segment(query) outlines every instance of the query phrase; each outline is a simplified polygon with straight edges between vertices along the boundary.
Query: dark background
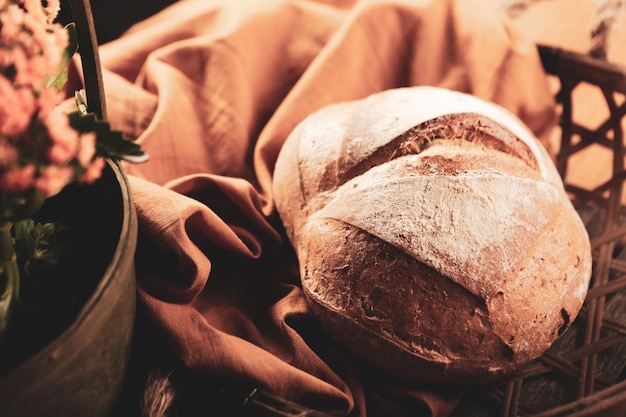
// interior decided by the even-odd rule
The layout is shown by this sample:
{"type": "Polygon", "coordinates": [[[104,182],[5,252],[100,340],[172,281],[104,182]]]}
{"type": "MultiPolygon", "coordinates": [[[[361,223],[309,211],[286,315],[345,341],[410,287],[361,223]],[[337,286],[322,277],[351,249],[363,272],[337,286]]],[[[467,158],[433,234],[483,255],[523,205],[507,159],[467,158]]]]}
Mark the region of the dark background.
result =
{"type": "MultiPolygon", "coordinates": [[[[150,16],[161,10],[171,4],[178,0],[92,0],[90,1],[98,43],[105,43],[118,37],[133,24],[150,16]]],[[[67,0],[61,0],[61,12],[59,16],[59,22],[68,23],[72,21],[70,7],[67,0]]]]}

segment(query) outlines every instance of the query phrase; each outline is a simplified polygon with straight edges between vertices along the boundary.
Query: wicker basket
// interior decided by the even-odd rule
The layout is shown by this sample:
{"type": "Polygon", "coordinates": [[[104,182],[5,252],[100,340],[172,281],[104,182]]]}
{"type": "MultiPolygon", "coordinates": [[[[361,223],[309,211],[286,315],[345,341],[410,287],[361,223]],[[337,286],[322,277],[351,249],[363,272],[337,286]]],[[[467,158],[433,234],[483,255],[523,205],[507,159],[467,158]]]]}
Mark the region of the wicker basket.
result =
{"type": "Polygon", "coordinates": [[[556,98],[559,106],[561,142],[556,163],[568,191],[590,234],[594,264],[590,288],[582,311],[571,327],[546,354],[499,385],[479,388],[460,405],[453,416],[534,416],[538,417],[571,416],[626,416],[626,245],[626,210],[623,206],[623,186],[626,175],[622,121],[626,111],[626,102],[619,102],[626,94],[626,68],[586,55],[540,45],[539,50],[545,70],[560,82],[560,90],[556,98]],[[591,146],[603,146],[612,152],[613,164],[609,180],[590,190],[568,182],[567,170],[572,157],[591,146]],[[573,119],[574,111],[573,91],[581,84],[600,90],[609,110],[609,117],[598,126],[593,128],[573,119]]]}

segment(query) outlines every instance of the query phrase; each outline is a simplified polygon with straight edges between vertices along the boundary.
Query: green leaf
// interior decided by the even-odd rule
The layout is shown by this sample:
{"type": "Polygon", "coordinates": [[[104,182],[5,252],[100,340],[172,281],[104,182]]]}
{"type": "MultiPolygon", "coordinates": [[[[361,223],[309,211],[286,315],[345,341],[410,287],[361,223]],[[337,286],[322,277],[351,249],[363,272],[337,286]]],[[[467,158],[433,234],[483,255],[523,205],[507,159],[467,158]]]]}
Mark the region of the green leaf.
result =
{"type": "Polygon", "coordinates": [[[120,131],[112,130],[109,123],[98,119],[94,113],[82,113],[78,110],[69,114],[70,125],[76,130],[82,133],[93,132],[96,134],[96,155],[101,157],[126,160],[135,163],[139,163],[147,161],[149,157],[141,148],[139,144],[125,137],[120,131]]]}
{"type": "Polygon", "coordinates": [[[45,84],[49,87],[54,86],[57,91],[61,90],[68,80],[67,66],[78,49],[78,40],[75,23],[71,23],[64,27],[67,30],[69,39],[68,45],[65,49],[59,69],[56,74],[50,77],[45,84]]]}
{"type": "Polygon", "coordinates": [[[20,300],[20,287],[22,283],[17,258],[14,252],[11,234],[11,223],[0,225],[0,375],[12,368],[30,354],[35,346],[40,346],[38,342],[41,336],[45,335],[47,324],[43,312],[20,300]]]}
{"type": "Polygon", "coordinates": [[[35,280],[44,275],[39,272],[50,266],[57,265],[67,258],[71,252],[72,246],[72,240],[68,232],[68,228],[64,224],[57,222],[36,223],[31,219],[15,222],[13,229],[15,237],[15,248],[18,258],[20,264],[23,265],[23,269],[30,278],[35,280]]]}
{"type": "Polygon", "coordinates": [[[31,188],[21,193],[16,194],[7,192],[0,192],[0,223],[8,222],[12,222],[28,218],[38,211],[44,203],[45,197],[40,191],[35,188],[31,188]]]}

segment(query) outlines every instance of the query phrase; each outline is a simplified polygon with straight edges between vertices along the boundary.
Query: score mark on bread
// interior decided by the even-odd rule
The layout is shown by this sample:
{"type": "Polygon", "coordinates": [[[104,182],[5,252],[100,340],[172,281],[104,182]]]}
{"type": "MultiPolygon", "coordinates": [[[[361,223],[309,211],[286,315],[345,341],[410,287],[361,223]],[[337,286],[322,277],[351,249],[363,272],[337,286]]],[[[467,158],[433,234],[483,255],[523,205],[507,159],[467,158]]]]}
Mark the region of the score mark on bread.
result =
{"type": "Polygon", "coordinates": [[[588,234],[563,188],[562,182],[545,149],[519,119],[501,107],[461,93],[430,87],[413,87],[384,91],[362,100],[331,105],[312,114],[293,130],[282,149],[274,170],[275,204],[300,261],[302,287],[313,311],[329,334],[356,356],[395,376],[431,382],[479,382],[500,378],[541,355],[562,334],[581,309],[591,276],[591,258],[588,234]]]}

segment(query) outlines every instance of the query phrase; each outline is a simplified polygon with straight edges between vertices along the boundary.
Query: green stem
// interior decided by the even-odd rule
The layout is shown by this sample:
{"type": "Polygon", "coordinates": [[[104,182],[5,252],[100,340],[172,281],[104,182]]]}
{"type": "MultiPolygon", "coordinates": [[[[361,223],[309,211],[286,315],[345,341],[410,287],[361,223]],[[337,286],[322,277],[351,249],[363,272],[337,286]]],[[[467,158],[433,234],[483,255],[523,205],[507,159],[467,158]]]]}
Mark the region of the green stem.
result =
{"type": "Polygon", "coordinates": [[[12,236],[11,231],[13,223],[11,222],[5,222],[0,225],[0,268],[3,267],[5,262],[9,261],[13,258],[14,254],[14,245],[12,236]]]}
{"type": "Polygon", "coordinates": [[[18,299],[19,287],[19,270],[13,245],[13,240],[11,234],[12,223],[6,222],[0,225],[0,352],[6,341],[10,327],[12,312],[18,299]]]}
{"type": "Polygon", "coordinates": [[[16,366],[33,353],[44,343],[48,334],[48,329],[45,316],[40,309],[22,301],[20,294],[20,269],[14,247],[10,222],[0,223],[0,375],[16,366]]]}

